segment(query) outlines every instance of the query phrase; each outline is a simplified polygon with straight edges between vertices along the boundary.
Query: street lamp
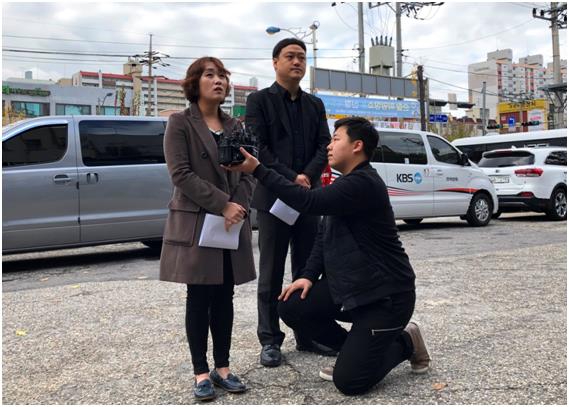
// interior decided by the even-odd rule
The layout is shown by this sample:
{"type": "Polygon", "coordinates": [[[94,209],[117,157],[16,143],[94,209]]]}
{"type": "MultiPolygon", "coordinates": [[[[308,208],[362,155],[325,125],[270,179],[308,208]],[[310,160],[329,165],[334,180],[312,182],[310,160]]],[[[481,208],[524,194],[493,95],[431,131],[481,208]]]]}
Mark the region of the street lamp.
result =
{"type": "Polygon", "coordinates": [[[112,96],[113,94],[112,92],[108,92],[104,97],[102,101],[102,103],[100,98],[98,98],[99,111],[99,115],[100,114],[103,106],[105,102],[107,97],[112,96]]]}
{"type": "Polygon", "coordinates": [[[314,58],[313,66],[316,67],[317,65],[317,48],[316,31],[321,23],[315,20],[308,28],[311,31],[306,31],[301,28],[284,28],[273,26],[269,26],[266,30],[266,34],[273,35],[281,31],[285,31],[291,34],[296,38],[302,40],[307,37],[311,35],[312,37],[312,42],[305,41],[305,43],[313,45],[313,60],[314,58]]]}

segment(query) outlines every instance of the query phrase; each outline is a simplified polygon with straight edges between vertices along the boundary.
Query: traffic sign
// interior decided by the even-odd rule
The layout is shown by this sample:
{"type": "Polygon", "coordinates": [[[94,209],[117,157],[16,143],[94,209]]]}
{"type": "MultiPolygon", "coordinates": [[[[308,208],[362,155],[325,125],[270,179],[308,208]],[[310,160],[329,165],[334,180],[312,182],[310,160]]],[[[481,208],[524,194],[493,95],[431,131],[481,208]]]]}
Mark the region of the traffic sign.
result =
{"type": "Polygon", "coordinates": [[[429,117],[429,122],[434,123],[434,122],[447,123],[448,121],[448,116],[444,114],[430,114],[429,117]]]}
{"type": "Polygon", "coordinates": [[[509,127],[515,127],[515,122],[516,124],[515,117],[509,117],[508,119],[508,123],[509,127]]]}

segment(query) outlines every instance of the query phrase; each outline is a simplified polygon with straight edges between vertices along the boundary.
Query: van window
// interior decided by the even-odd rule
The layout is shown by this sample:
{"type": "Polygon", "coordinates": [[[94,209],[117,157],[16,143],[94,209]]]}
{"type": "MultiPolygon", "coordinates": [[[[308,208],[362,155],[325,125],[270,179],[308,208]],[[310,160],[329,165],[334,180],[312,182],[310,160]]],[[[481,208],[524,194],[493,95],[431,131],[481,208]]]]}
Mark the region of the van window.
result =
{"type": "Polygon", "coordinates": [[[567,155],[566,151],[554,151],[556,152],[551,152],[545,161],[545,164],[554,165],[566,166],[567,164],[567,155]]]}
{"type": "Polygon", "coordinates": [[[144,164],[152,164],[165,163],[163,148],[163,139],[165,127],[162,121],[116,121],[106,120],[102,121],[84,120],[79,124],[82,157],[84,165],[91,166],[125,165],[144,164]]]}
{"type": "Polygon", "coordinates": [[[3,142],[2,146],[3,154],[3,167],[29,165],[55,162],[61,160],[67,151],[68,140],[67,127],[66,123],[61,125],[54,125],[37,127],[21,133],[3,142]]]}
{"type": "Polygon", "coordinates": [[[370,157],[370,162],[384,162],[383,155],[382,146],[380,145],[378,145],[374,151],[371,158],[370,157]]]}
{"type": "Polygon", "coordinates": [[[426,150],[421,136],[416,134],[380,132],[380,138],[382,146],[384,162],[389,163],[414,164],[427,164],[427,159],[426,150]]]}
{"type": "Polygon", "coordinates": [[[440,162],[459,165],[460,161],[460,156],[456,149],[452,147],[449,143],[437,137],[431,136],[427,136],[430,146],[432,152],[436,160],[440,162]]]}

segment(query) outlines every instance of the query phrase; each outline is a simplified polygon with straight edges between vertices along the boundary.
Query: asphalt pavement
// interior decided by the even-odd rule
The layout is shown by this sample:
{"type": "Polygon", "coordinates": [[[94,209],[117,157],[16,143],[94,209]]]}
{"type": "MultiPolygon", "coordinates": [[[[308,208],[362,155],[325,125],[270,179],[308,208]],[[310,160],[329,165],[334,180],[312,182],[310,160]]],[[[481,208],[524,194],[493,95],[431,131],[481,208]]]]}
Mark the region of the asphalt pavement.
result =
{"type": "MultiPolygon", "coordinates": [[[[285,327],[286,337],[283,347],[285,362],[278,368],[263,368],[258,361],[259,347],[256,337],[256,282],[238,286],[235,295],[235,318],[231,357],[232,368],[251,388],[244,395],[231,395],[219,389],[216,404],[567,404],[567,243],[558,238],[566,233],[566,223],[532,222],[536,234],[551,232],[552,239],[534,239],[533,244],[515,245],[516,235],[510,235],[510,245],[506,248],[497,244],[481,251],[444,250],[467,242],[484,228],[442,229],[451,239],[430,240],[431,256],[412,255],[431,233],[428,225],[416,228],[413,238],[403,237],[417,275],[417,303],[414,318],[420,325],[433,359],[432,369],[427,375],[413,375],[407,362],[401,364],[365,396],[347,397],[338,392],[332,384],[318,378],[319,367],[334,364],[334,359],[295,351],[291,331],[285,327]]],[[[193,404],[193,375],[184,328],[185,286],[157,281],[143,274],[127,280],[83,281],[6,291],[11,281],[4,281],[2,306],[2,400],[4,404],[193,404]]],[[[149,268],[157,268],[157,259],[145,261],[149,268]]]]}

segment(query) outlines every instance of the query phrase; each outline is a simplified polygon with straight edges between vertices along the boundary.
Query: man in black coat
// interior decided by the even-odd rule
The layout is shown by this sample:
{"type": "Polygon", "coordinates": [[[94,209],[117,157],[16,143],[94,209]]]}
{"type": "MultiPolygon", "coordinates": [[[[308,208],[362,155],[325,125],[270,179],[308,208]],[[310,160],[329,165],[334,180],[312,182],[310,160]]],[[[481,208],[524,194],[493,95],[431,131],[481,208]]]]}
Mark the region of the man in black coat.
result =
{"type": "MultiPolygon", "coordinates": [[[[248,97],[246,111],[246,125],[252,128],[259,141],[259,160],[266,166],[273,169],[289,180],[307,189],[320,187],[320,176],[327,163],[326,147],[330,140],[324,105],[320,99],[303,91],[299,85],[306,71],[306,45],[293,37],[279,42],[273,49],[273,64],[276,74],[276,80],[273,85],[252,94],[248,97]]],[[[260,258],[258,288],[258,337],[262,346],[260,361],[265,366],[278,366],[281,362],[280,347],[284,339],[284,334],[280,329],[277,308],[279,294],[282,288],[286,257],[290,242],[292,274],[293,280],[298,277],[311,251],[318,227],[318,215],[301,215],[292,227],[268,213],[276,200],[275,194],[259,184],[255,191],[251,206],[257,210],[259,237],[260,258]]],[[[332,350],[321,347],[295,333],[297,349],[335,354],[332,350]]]]}
{"type": "Polygon", "coordinates": [[[341,392],[351,395],[364,393],[380,381],[396,366],[409,358],[413,373],[425,373],[429,370],[430,358],[418,326],[410,320],[414,310],[415,298],[415,274],[399,238],[386,186],[369,162],[378,144],[378,133],[368,121],[362,118],[347,118],[336,121],[334,134],[328,149],[328,158],[331,166],[343,174],[332,185],[320,189],[307,191],[259,163],[254,157],[243,152],[247,159],[233,170],[251,173],[265,186],[291,207],[303,213],[324,215],[311,255],[299,278],[283,290],[280,296],[279,313],[284,322],[301,334],[339,351],[335,367],[323,368],[319,377],[332,381],[341,392]],[[349,333],[336,320],[353,322],[349,333]]]}

